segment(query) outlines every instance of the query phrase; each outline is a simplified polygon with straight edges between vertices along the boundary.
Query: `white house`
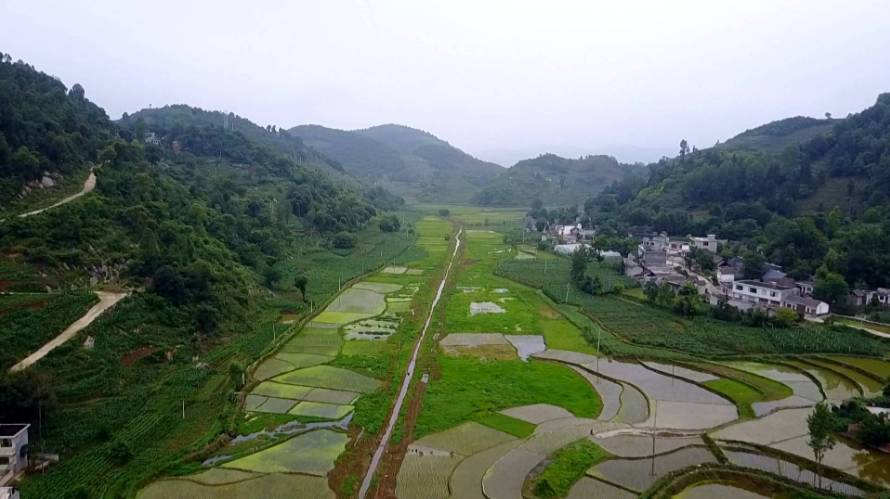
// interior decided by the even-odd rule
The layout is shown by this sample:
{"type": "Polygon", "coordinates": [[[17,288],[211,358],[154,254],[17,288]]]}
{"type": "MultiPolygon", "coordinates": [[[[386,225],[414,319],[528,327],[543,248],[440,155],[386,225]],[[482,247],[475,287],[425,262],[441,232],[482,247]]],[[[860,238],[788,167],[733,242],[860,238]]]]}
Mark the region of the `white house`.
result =
{"type": "Polygon", "coordinates": [[[731,288],[733,283],[735,279],[735,269],[729,266],[721,266],[717,268],[717,275],[718,281],[720,285],[726,288],[731,288]]]}
{"type": "Polygon", "coordinates": [[[734,282],[731,293],[731,297],[735,299],[766,305],[781,306],[784,298],[791,295],[797,295],[798,291],[795,286],[788,286],[770,282],[763,282],[751,280],[741,280],[734,282]]]}
{"type": "Polygon", "coordinates": [[[791,309],[806,315],[817,316],[828,315],[830,308],[828,304],[810,297],[794,295],[788,295],[783,298],[782,307],[791,309]]]}
{"type": "Polygon", "coordinates": [[[708,234],[704,237],[699,237],[689,236],[689,240],[692,247],[698,248],[709,251],[713,253],[716,253],[718,249],[718,245],[724,241],[718,240],[715,234],[708,234]]]}
{"type": "Polygon", "coordinates": [[[3,485],[8,480],[27,467],[28,463],[28,434],[29,424],[0,424],[0,485],[3,485]]]}

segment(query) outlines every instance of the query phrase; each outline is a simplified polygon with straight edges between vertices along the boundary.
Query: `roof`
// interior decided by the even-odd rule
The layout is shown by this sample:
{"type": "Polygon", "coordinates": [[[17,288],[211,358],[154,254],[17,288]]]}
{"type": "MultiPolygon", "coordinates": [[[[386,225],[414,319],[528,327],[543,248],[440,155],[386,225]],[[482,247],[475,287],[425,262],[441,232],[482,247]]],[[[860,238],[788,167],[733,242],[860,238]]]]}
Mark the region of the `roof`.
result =
{"type": "Polygon", "coordinates": [[[783,297],[783,301],[790,304],[799,305],[815,309],[820,305],[824,303],[818,300],[812,298],[795,295],[791,295],[784,298],[783,297]]]}
{"type": "Polygon", "coordinates": [[[741,284],[764,288],[776,290],[784,290],[793,289],[795,286],[788,286],[780,284],[773,282],[765,282],[753,280],[740,280],[736,282],[735,280],[736,284],[741,284]]]}
{"type": "Polygon", "coordinates": [[[721,266],[717,268],[719,274],[728,274],[733,275],[735,274],[735,270],[733,267],[727,266],[721,266]]]}
{"type": "Polygon", "coordinates": [[[27,424],[0,424],[0,437],[13,437],[17,435],[22,431],[27,429],[31,425],[27,424]]]}
{"type": "Polygon", "coordinates": [[[813,281],[803,280],[799,280],[801,281],[796,281],[796,285],[805,286],[814,286],[814,282],[813,281]]]}

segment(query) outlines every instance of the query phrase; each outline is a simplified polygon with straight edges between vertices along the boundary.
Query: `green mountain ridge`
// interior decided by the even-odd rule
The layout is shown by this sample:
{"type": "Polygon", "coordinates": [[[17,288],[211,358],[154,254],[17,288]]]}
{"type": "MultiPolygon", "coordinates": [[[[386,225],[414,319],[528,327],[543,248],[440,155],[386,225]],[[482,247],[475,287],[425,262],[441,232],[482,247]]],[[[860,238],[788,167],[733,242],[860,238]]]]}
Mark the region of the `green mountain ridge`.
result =
{"type": "Polygon", "coordinates": [[[615,182],[627,178],[640,178],[646,176],[646,169],[639,165],[627,165],[619,163],[614,157],[603,155],[592,155],[577,159],[568,159],[552,154],[544,154],[532,159],[522,160],[491,181],[474,197],[474,201],[482,205],[527,205],[534,200],[540,200],[546,205],[578,205],[615,182]]]}
{"type": "Polygon", "coordinates": [[[348,172],[369,183],[382,187],[412,200],[431,202],[468,202],[481,186],[504,170],[498,165],[481,161],[427,132],[400,125],[387,124],[359,130],[347,131],[328,128],[317,125],[302,125],[289,129],[289,133],[302,139],[305,144],[334,159],[348,172]]]}

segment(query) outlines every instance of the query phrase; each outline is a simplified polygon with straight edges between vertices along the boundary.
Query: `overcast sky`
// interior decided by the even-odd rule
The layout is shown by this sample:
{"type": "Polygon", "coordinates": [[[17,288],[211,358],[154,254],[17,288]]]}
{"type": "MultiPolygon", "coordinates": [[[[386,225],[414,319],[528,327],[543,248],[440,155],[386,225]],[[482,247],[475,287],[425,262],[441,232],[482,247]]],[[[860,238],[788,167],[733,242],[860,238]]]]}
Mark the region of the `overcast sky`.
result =
{"type": "Polygon", "coordinates": [[[794,115],[843,116],[871,105],[879,92],[890,92],[890,0],[800,1],[577,2],[393,1],[83,1],[0,0],[0,49],[62,79],[68,85],[81,82],[89,97],[115,118],[144,107],[184,103],[208,109],[231,111],[257,122],[285,127],[308,123],[348,129],[393,122],[424,129],[477,156],[506,165],[546,151],[572,156],[584,153],[612,153],[624,161],[657,159],[662,153],[674,153],[682,137],[701,148],[768,121],[794,115]]]}

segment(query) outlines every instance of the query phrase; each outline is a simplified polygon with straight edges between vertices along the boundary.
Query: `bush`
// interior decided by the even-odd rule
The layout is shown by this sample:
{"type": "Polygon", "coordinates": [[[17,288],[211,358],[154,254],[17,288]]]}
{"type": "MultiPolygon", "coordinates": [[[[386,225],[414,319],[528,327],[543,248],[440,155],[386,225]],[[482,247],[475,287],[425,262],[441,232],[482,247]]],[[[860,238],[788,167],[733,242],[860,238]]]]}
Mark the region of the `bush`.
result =
{"type": "Polygon", "coordinates": [[[438,212],[439,216],[444,218],[450,216],[450,210],[446,209],[439,209],[438,212]]]}
{"type": "Polygon", "coordinates": [[[339,249],[350,249],[354,247],[356,243],[356,239],[354,235],[347,232],[340,232],[335,235],[332,242],[334,248],[339,249]]]}
{"type": "Polygon", "coordinates": [[[396,232],[400,231],[401,223],[398,218],[394,215],[390,215],[385,217],[380,221],[379,226],[380,230],[384,232],[396,232]]]}

